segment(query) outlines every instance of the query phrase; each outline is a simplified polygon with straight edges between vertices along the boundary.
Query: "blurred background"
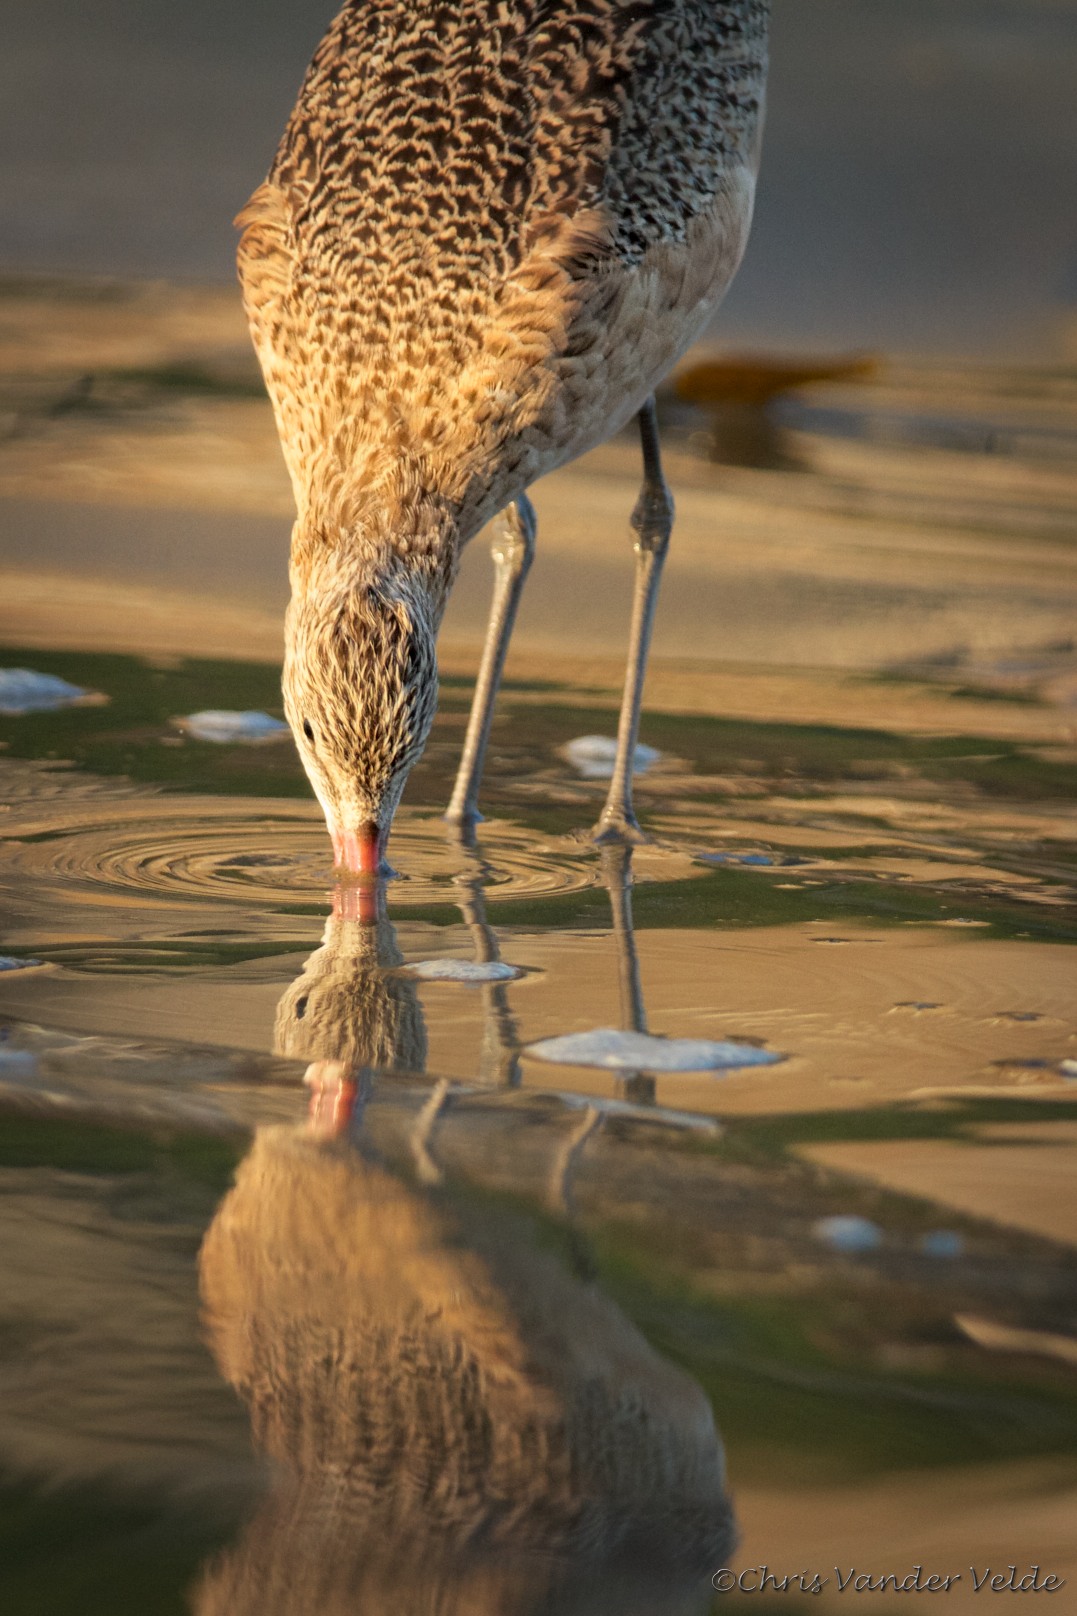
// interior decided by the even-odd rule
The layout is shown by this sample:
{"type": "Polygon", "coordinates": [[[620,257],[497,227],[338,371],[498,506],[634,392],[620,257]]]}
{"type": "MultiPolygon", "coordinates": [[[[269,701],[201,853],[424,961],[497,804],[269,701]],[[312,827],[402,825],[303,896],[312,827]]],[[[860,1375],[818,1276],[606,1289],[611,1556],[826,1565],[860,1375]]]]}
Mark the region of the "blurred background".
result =
{"type": "MultiPolygon", "coordinates": [[[[775,0],[769,117],[755,231],[748,257],[720,321],[724,341],[773,348],[861,347],[1039,361],[1077,357],[1077,4],[1072,0],[775,0]]],[[[233,272],[232,217],[266,170],[305,65],[334,8],[332,0],[192,0],[93,0],[16,0],[5,8],[0,81],[0,268],[229,281],[233,272]]]]}
{"type": "MultiPolygon", "coordinates": [[[[601,874],[584,835],[607,787],[574,761],[614,735],[630,609],[640,448],[632,429],[538,483],[539,536],[488,755],[480,854],[466,864],[441,829],[491,593],[488,545],[468,547],[439,644],[442,705],[393,837],[392,926],[326,922],[329,843],[281,715],[279,673],[293,497],[237,296],[232,219],[264,174],[334,0],[7,0],[0,36],[0,583],[0,872],[0,1475],[4,1616],[67,1610],[176,1616],[249,1471],[247,1425],[200,1345],[195,1254],[251,1126],[302,1115],[300,1072],[278,1044],[293,1017],[351,1064],[365,1027],[378,1063],[459,1080],[441,1140],[447,1172],[496,1196],[548,1197],[555,1139],[610,1295],[711,1397],[727,1443],[746,1562],[940,1572],[1010,1561],[1077,1579],[1077,1312],[1073,804],[1077,786],[1077,0],[775,0],[770,107],[755,228],[744,265],[713,330],[659,393],[664,463],[678,509],[648,676],[638,803],[657,840],[601,874]],[[641,1024],[673,1040],[727,1038],[769,1059],[721,1075],[543,1067],[525,1054],[534,1039],[641,1024]],[[715,1143],[618,1116],[589,1143],[580,1097],[715,1114],[715,1143]],[[446,962],[496,971],[449,979],[446,962]]],[[[406,1090],[380,1073],[369,1111],[378,1151],[415,1114],[433,1139],[427,1079],[406,1090]]],[[[966,1580],[946,1609],[981,1608],[966,1580]]]]}

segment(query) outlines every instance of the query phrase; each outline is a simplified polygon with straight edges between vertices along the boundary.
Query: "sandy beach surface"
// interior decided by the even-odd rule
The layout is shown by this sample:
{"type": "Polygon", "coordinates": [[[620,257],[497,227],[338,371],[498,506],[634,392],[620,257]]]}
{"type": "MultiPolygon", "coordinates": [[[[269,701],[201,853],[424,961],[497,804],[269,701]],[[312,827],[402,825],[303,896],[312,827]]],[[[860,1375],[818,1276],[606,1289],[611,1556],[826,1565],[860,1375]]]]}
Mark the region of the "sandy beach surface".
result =
{"type": "MultiPolygon", "coordinates": [[[[771,470],[716,464],[707,457],[708,414],[669,404],[666,461],[677,504],[677,529],[657,626],[651,701],[675,701],[666,664],[678,662],[763,681],[764,703],[778,695],[771,670],[807,687],[822,670],[896,670],[937,661],[1004,691],[1017,680],[1059,678],[1062,713],[1069,707],[1077,575],[1071,536],[1077,515],[1077,389],[1066,374],[903,365],[884,366],[869,384],[820,386],[792,396],[776,441],[786,464],[771,470]]],[[[0,635],[10,642],[242,657],[279,656],[291,499],[270,414],[254,369],[235,293],[151,285],[42,283],[0,285],[0,635]]],[[[541,543],[514,642],[515,669],[556,652],[566,675],[607,661],[606,681],[616,683],[630,600],[632,569],[627,519],[638,488],[638,450],[628,435],[542,481],[534,491],[541,543]]],[[[488,603],[489,567],[482,535],[469,548],[443,631],[443,666],[458,672],[481,639],[488,603]]],[[[845,709],[848,685],[820,679],[845,709]]],[[[880,720],[890,723],[889,692],[878,691],[880,720]]],[[[720,689],[703,706],[722,711],[720,689]]]]}
{"type": "MultiPolygon", "coordinates": [[[[626,435],[535,488],[541,535],[494,732],[479,845],[462,849],[441,825],[487,610],[490,570],[484,538],[469,548],[442,636],[440,716],[393,835],[394,881],[378,926],[357,926],[333,883],[324,828],[287,737],[248,747],[197,740],[184,721],[205,707],[278,713],[290,495],[234,293],[156,283],[8,281],[0,288],[0,662],[71,680],[90,698],[61,711],[0,717],[0,1101],[9,1127],[1,1223],[10,1331],[42,1347],[10,1362],[0,1465],[53,1487],[47,1539],[80,1541],[88,1487],[149,1488],[179,1552],[169,1588],[186,1589],[263,1485],[252,1470],[246,1421],[206,1351],[197,1304],[199,1245],[266,1128],[302,1129],[307,1096],[335,1069],[376,1072],[363,1135],[398,1176],[425,1264],[457,1261],[422,1244],[438,1195],[528,1209],[587,1242],[606,1293],[653,1345],[703,1385],[724,1434],[741,1535],[735,1566],[827,1575],[820,1608],[845,1608],[834,1570],[961,1573],[946,1608],[979,1608],[969,1566],[1031,1564],[1072,1580],[1075,1199],[1074,782],[1077,759],[1077,383],[1067,370],[881,360],[869,378],[796,388],[756,419],[660,397],[667,468],[678,506],[641,732],[658,755],[637,782],[648,840],[626,863],[597,857],[587,836],[605,788],[573,764],[572,741],[613,732],[629,606],[638,451],[626,435]],[[612,1049],[626,1032],[741,1051],[739,1066],[671,1071],[544,1063],[534,1044],[599,1030],[612,1049]],[[217,1535],[182,1512],[198,1496],[217,1535]]],[[[101,1587],[138,1561],[119,1502],[98,1531],[101,1587]]],[[[775,1592],[729,1596],[721,1610],[793,1608],[775,1592]]],[[[16,1564],[37,1564],[33,1513],[16,1564]]]]}

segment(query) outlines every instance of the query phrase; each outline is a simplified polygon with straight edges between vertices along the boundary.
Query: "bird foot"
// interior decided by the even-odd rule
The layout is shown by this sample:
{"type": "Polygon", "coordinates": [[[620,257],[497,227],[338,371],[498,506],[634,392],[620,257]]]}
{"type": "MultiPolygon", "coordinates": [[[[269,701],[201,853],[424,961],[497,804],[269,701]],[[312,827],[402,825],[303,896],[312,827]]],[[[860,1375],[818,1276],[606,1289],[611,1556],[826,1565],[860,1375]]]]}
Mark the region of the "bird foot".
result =
{"type": "Polygon", "coordinates": [[[592,834],[592,840],[599,845],[612,845],[633,846],[646,843],[649,839],[632,813],[618,810],[613,813],[603,813],[592,834]]]}
{"type": "Polygon", "coordinates": [[[475,848],[477,828],[483,821],[483,816],[476,807],[457,811],[450,807],[443,816],[443,820],[453,840],[459,845],[465,848],[475,848]]]}

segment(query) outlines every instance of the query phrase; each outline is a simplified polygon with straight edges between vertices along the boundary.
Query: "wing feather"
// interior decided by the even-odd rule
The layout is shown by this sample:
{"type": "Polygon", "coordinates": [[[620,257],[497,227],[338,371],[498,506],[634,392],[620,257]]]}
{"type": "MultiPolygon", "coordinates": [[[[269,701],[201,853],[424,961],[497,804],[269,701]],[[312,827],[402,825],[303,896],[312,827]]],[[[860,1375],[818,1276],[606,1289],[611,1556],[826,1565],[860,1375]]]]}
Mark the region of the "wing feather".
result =
{"type": "Polygon", "coordinates": [[[297,254],[292,206],[283,190],[269,180],[257,188],[233,222],[242,231],[237,250],[237,264],[246,316],[276,418],[282,448],[298,506],[302,509],[306,488],[305,466],[310,428],[309,413],[315,395],[310,385],[311,372],[308,334],[295,297],[297,254]]]}
{"type": "Polygon", "coordinates": [[[601,435],[601,370],[631,335],[631,320],[668,326],[639,346],[641,388],[654,384],[642,371],[669,363],[720,279],[731,275],[746,226],[745,179],[753,165],[765,67],[767,0],[347,0],[314,57],[270,174],[241,215],[240,272],[252,332],[272,400],[299,510],[341,521],[350,488],[404,475],[462,508],[486,503],[490,467],[524,479],[555,449],[570,451],[580,414],[579,383],[592,378],[590,441],[601,435]]]}

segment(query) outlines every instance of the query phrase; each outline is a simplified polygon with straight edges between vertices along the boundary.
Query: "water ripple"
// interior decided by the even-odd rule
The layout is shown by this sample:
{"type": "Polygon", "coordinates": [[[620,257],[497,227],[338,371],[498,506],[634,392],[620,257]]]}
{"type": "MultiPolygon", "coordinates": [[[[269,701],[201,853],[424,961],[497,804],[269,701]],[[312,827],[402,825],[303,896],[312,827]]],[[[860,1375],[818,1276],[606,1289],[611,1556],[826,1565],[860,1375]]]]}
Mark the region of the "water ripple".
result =
{"type": "MultiPolygon", "coordinates": [[[[38,906],[50,888],[62,899],[119,904],[150,900],[190,901],[276,908],[323,906],[334,880],[328,843],[322,823],[302,811],[247,812],[236,802],[183,802],[148,794],[126,803],[82,805],[68,825],[60,803],[49,827],[38,827],[32,838],[0,844],[0,880],[8,890],[32,885],[38,906]]],[[[596,880],[595,864],[577,848],[507,825],[491,826],[479,854],[460,848],[439,820],[404,812],[394,832],[390,856],[402,879],[390,883],[390,902],[409,906],[456,901],[460,876],[478,879],[494,898],[555,895],[584,889],[596,880]]]]}

